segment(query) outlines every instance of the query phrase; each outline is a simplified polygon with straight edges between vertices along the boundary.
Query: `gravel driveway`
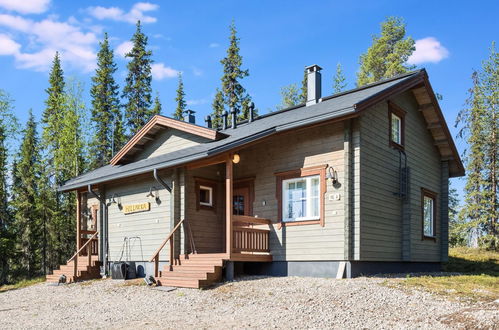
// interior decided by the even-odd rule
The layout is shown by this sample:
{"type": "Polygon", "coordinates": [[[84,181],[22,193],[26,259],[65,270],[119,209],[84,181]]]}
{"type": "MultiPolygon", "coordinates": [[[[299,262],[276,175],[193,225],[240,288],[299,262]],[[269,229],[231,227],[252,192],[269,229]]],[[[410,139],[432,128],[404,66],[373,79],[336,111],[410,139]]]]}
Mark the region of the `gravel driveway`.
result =
{"type": "Polygon", "coordinates": [[[492,328],[499,323],[499,304],[495,303],[471,305],[467,303],[451,301],[420,291],[406,292],[380,284],[386,279],[372,278],[362,278],[343,280],[292,277],[282,278],[247,277],[238,281],[221,285],[208,290],[179,289],[169,292],[159,291],[146,286],[128,285],[118,281],[104,280],[53,287],[43,283],[22,289],[0,293],[0,329],[29,328],[54,328],[58,329],[91,328],[122,329],[135,328],[275,328],[424,328],[492,328]]]}

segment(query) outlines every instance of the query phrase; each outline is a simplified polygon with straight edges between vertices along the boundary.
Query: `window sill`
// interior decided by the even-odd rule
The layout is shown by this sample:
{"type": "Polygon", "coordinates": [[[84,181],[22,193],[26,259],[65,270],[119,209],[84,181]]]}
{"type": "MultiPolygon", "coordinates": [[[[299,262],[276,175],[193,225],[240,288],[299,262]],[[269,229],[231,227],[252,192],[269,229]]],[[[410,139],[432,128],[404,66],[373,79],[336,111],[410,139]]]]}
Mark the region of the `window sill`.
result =
{"type": "Polygon", "coordinates": [[[423,235],[422,240],[428,240],[437,242],[436,241],[436,236],[424,236],[423,235]]]}
{"type": "Polygon", "coordinates": [[[308,225],[321,224],[321,220],[319,219],[313,219],[315,220],[311,220],[293,221],[283,221],[279,222],[278,229],[282,228],[283,227],[293,226],[308,225]]]}
{"type": "Polygon", "coordinates": [[[390,147],[401,150],[402,150],[406,149],[404,147],[404,145],[399,144],[393,141],[390,141],[389,143],[390,147]]]}

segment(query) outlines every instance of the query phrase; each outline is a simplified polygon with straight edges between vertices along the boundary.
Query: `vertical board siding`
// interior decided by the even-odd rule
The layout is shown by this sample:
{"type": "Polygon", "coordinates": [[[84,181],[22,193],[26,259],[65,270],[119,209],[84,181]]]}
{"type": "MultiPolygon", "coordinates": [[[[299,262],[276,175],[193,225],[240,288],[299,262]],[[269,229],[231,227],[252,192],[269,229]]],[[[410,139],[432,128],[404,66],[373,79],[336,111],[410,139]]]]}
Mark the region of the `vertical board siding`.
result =
{"type": "Polygon", "coordinates": [[[269,236],[271,253],[274,261],[326,260],[344,260],[344,254],[344,181],[343,123],[336,123],[277,136],[239,152],[241,159],[240,163],[234,165],[234,172],[235,178],[255,177],[255,197],[253,205],[253,212],[255,216],[270,219],[273,223],[269,236]],[[331,180],[327,180],[326,191],[324,198],[325,216],[325,226],[321,228],[320,224],[278,227],[278,209],[276,191],[276,172],[298,169],[325,164],[331,166],[338,172],[339,184],[333,187],[331,180]],[[340,200],[329,200],[331,194],[340,194],[340,200]]]}
{"type": "MultiPolygon", "coordinates": [[[[388,146],[388,103],[383,102],[365,111],[360,119],[361,125],[361,154],[362,164],[360,173],[361,179],[361,207],[362,211],[360,256],[361,260],[396,261],[402,260],[402,202],[394,193],[398,191],[399,161],[399,151],[388,146]]],[[[407,155],[407,165],[410,169],[408,200],[410,215],[410,261],[439,261],[439,243],[432,241],[422,241],[421,188],[426,188],[440,194],[440,157],[423,117],[418,110],[418,105],[410,92],[405,92],[393,98],[392,101],[407,112],[405,119],[405,151],[407,155]]],[[[437,214],[437,241],[440,241],[439,217],[437,214]]],[[[438,198],[436,207],[440,208],[438,198]]]]}
{"type": "Polygon", "coordinates": [[[209,141],[208,139],[182,131],[170,128],[168,128],[163,130],[156,136],[154,141],[146,144],[146,148],[135,157],[135,161],[155,157],[164,154],[183,149],[209,141]]]}
{"type": "Polygon", "coordinates": [[[196,249],[198,253],[216,253],[225,251],[224,238],[225,234],[224,229],[224,188],[222,181],[225,177],[225,170],[219,165],[210,166],[186,171],[186,217],[190,223],[195,244],[196,249]],[[215,206],[215,210],[197,209],[197,204],[195,182],[195,177],[212,180],[218,182],[214,196],[215,206]]]}
{"type": "MultiPolygon", "coordinates": [[[[108,206],[109,256],[109,261],[116,261],[120,259],[124,240],[125,237],[140,237],[131,241],[130,261],[148,261],[149,259],[166,237],[170,231],[170,193],[160,185],[153,179],[151,174],[151,178],[138,177],[132,180],[106,187],[106,196],[108,203],[114,194],[116,194],[116,199],[121,201],[122,205],[150,202],[150,211],[140,212],[126,215],[119,208],[117,204],[112,204],[108,206]],[[160,198],[160,204],[153,199],[146,197],[151,186],[156,187],[160,198]]],[[[169,260],[168,243],[160,255],[160,260],[165,261],[169,260]]],[[[168,182],[170,181],[170,173],[160,172],[160,176],[168,182]]],[[[124,254],[122,260],[125,260],[127,254],[124,254]]]]}

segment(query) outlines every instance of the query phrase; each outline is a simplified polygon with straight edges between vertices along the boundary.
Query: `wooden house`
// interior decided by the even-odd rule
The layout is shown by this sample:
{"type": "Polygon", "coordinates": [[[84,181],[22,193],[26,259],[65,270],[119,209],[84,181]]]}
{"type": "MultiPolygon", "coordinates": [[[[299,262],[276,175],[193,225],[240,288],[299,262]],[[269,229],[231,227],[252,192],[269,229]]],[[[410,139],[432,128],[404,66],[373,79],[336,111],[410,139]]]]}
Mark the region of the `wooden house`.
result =
{"type": "Polygon", "coordinates": [[[321,67],[315,65],[308,67],[308,99],[305,104],[255,117],[251,106],[249,119],[242,122],[228,119],[236,113],[223,115],[224,126],[216,130],[208,117],[205,126],[197,125],[192,112],[182,121],[156,115],[117,153],[108,165],[70,180],[59,189],[64,192],[76,191],[78,199],[76,255],[48,279],[55,280],[64,273],[70,281],[109,275],[112,262],[133,260],[138,276],[154,275],[159,284],[172,286],[201,287],[239,273],[287,276],[355,277],[363,274],[438,270],[448,257],[448,178],[465,175],[463,166],[425,70],[416,71],[327,97],[321,97],[321,67]]]}

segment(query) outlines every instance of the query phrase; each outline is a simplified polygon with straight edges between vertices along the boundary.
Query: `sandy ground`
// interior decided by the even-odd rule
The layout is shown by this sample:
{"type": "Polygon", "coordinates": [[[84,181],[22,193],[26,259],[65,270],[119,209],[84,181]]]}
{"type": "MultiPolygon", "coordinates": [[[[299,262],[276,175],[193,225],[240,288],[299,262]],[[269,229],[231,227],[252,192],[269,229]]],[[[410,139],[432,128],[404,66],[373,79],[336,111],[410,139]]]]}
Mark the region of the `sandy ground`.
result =
{"type": "Polygon", "coordinates": [[[144,328],[148,329],[235,328],[291,328],[300,329],[307,328],[368,329],[391,328],[436,328],[499,328],[499,303],[474,303],[453,301],[418,290],[404,291],[383,285],[389,279],[371,278],[362,278],[343,280],[287,277],[283,278],[246,277],[205,290],[187,289],[178,289],[168,292],[141,285],[126,285],[123,281],[104,280],[57,286],[50,286],[44,283],[22,289],[0,293],[0,329],[48,328],[59,329],[100,328],[115,329],[144,328]]]}

